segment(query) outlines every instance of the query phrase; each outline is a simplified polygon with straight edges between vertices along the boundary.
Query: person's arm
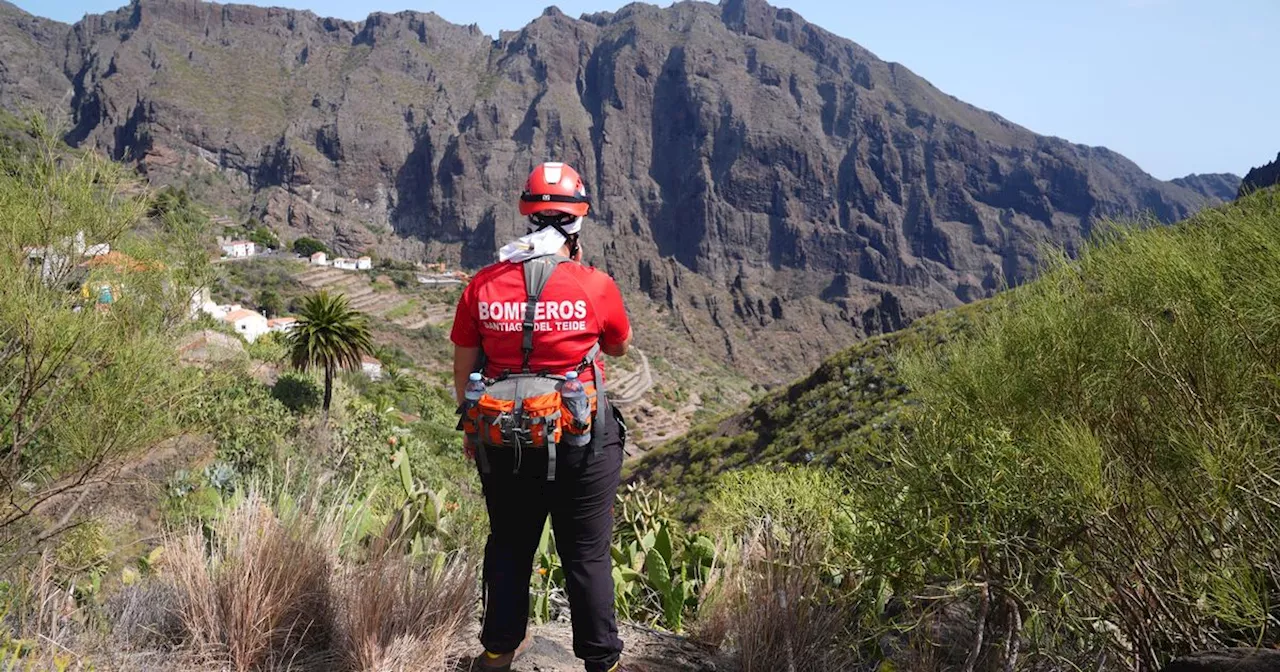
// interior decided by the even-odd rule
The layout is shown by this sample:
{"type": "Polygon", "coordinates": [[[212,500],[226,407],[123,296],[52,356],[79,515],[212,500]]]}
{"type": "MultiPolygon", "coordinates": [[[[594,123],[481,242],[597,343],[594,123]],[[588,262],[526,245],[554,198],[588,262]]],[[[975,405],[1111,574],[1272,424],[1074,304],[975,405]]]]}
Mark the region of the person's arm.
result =
{"type": "Polygon", "coordinates": [[[464,397],[464,391],[468,381],[470,373],[474,372],[479,359],[480,347],[467,347],[455,345],[454,350],[453,376],[455,388],[455,398],[458,404],[462,404],[464,397]]]}
{"type": "Polygon", "coordinates": [[[454,379],[456,396],[455,401],[460,405],[464,398],[464,390],[469,374],[475,370],[481,350],[481,339],[479,331],[478,313],[475,307],[474,283],[465,288],[457,305],[453,326],[451,330],[450,339],[454,345],[454,379]]]}
{"type": "Polygon", "coordinates": [[[628,333],[624,340],[619,343],[614,344],[606,343],[602,343],[601,350],[604,354],[613,357],[621,357],[627,355],[632,338],[632,334],[628,333]]]}
{"type": "Polygon", "coordinates": [[[605,354],[612,357],[623,357],[627,352],[632,339],[632,329],[620,291],[612,279],[608,279],[600,305],[603,322],[603,328],[601,338],[601,351],[605,354]]]}

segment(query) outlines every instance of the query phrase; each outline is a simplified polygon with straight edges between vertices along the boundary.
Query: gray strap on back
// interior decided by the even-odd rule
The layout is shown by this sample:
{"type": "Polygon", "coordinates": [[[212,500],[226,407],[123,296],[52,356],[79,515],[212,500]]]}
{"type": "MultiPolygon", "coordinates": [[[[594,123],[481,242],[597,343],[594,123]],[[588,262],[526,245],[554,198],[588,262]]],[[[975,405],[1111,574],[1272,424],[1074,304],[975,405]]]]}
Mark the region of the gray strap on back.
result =
{"type": "Polygon", "coordinates": [[[536,310],[537,304],[547,282],[558,265],[570,259],[555,254],[526,260],[523,264],[524,277],[527,294],[527,299],[522,326],[523,335],[522,348],[523,354],[522,373],[531,373],[530,360],[533,349],[536,310]]]}
{"type": "MultiPolygon", "coordinates": [[[[522,326],[523,337],[522,344],[523,357],[522,364],[522,373],[531,374],[530,360],[533,349],[533,339],[535,331],[535,321],[537,304],[546,285],[555,269],[570,259],[557,255],[550,255],[531,259],[523,262],[523,268],[527,299],[522,326]]],[[[544,426],[543,431],[548,432],[546,444],[548,461],[547,472],[547,481],[555,481],[557,451],[555,443],[551,441],[548,429],[544,426]]]]}

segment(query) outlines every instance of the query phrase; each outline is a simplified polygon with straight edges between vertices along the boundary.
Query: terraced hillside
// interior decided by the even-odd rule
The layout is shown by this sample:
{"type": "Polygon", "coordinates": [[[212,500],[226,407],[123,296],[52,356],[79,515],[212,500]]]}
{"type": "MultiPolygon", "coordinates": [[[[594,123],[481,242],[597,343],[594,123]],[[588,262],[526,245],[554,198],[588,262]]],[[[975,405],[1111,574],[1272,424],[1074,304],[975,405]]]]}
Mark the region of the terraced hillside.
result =
{"type": "Polygon", "coordinates": [[[441,324],[453,316],[437,306],[433,311],[416,309],[422,307],[414,299],[399,292],[392,284],[372,282],[369,274],[357,271],[342,270],[329,267],[314,267],[298,273],[295,278],[302,286],[312,291],[325,290],[331,293],[345,295],[354,310],[385,319],[397,325],[414,331],[430,324],[441,324]]]}

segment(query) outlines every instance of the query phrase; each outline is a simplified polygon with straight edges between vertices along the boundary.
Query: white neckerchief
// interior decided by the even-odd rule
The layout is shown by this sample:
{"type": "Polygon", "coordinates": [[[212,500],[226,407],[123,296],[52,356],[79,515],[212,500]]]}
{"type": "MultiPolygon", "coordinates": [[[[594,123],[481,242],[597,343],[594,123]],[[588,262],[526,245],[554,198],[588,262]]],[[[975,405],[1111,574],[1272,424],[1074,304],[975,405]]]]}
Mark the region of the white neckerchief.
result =
{"type": "MultiPolygon", "coordinates": [[[[564,246],[566,239],[555,227],[547,226],[506,244],[499,251],[499,261],[518,263],[533,258],[555,254],[564,246]]],[[[582,218],[578,219],[562,227],[566,233],[573,234],[581,230],[582,218]]]]}

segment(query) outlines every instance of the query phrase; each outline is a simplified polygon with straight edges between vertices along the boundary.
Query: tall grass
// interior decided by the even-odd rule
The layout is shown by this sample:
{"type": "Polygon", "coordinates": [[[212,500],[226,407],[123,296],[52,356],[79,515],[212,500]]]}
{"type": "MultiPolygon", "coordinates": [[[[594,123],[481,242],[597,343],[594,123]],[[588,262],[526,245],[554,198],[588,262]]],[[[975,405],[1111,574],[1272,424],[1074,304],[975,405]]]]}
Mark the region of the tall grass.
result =
{"type": "Polygon", "coordinates": [[[729,645],[744,672],[805,672],[811,670],[844,670],[855,668],[855,651],[849,644],[849,627],[854,623],[848,602],[825,575],[823,561],[829,541],[812,534],[809,528],[775,529],[771,522],[764,521],[742,540],[740,554],[722,573],[708,590],[708,601],[701,611],[695,634],[699,640],[717,647],[729,645]]]}
{"type": "Polygon", "coordinates": [[[1271,190],[1204,214],[1172,229],[1111,229],[1076,260],[1053,258],[1040,280],[1008,294],[964,339],[900,363],[904,378],[922,402],[909,420],[914,431],[883,450],[883,463],[860,471],[850,505],[867,521],[859,541],[869,573],[888,579],[902,597],[932,585],[984,605],[968,668],[980,657],[1010,670],[1037,657],[1108,659],[1136,669],[1154,670],[1174,655],[1205,647],[1276,642],[1280,615],[1280,342],[1280,195],[1271,190]]]}
{"type": "Polygon", "coordinates": [[[328,669],[371,670],[443,669],[455,638],[475,607],[476,581],[465,557],[436,555],[428,567],[413,557],[402,555],[398,546],[375,541],[369,549],[351,543],[350,532],[362,512],[344,500],[324,507],[311,500],[298,501],[284,496],[274,503],[252,488],[242,498],[230,505],[208,531],[194,529],[169,542],[166,571],[175,587],[183,626],[182,639],[212,664],[228,665],[238,671],[281,667],[303,662],[328,669]]]}
{"type": "Polygon", "coordinates": [[[433,670],[445,668],[457,635],[474,609],[476,585],[472,566],[461,555],[446,559],[429,568],[415,568],[406,558],[387,556],[360,567],[349,567],[337,581],[339,636],[336,643],[339,656],[349,669],[371,672],[386,670],[433,670]]]}
{"type": "Polygon", "coordinates": [[[286,661],[305,649],[320,649],[328,639],[332,626],[329,581],[336,559],[337,537],[332,525],[296,511],[281,518],[257,492],[252,492],[213,525],[211,544],[200,530],[194,530],[177,539],[168,561],[180,598],[180,611],[188,641],[210,657],[222,658],[239,672],[254,669],[269,663],[286,661]]]}

